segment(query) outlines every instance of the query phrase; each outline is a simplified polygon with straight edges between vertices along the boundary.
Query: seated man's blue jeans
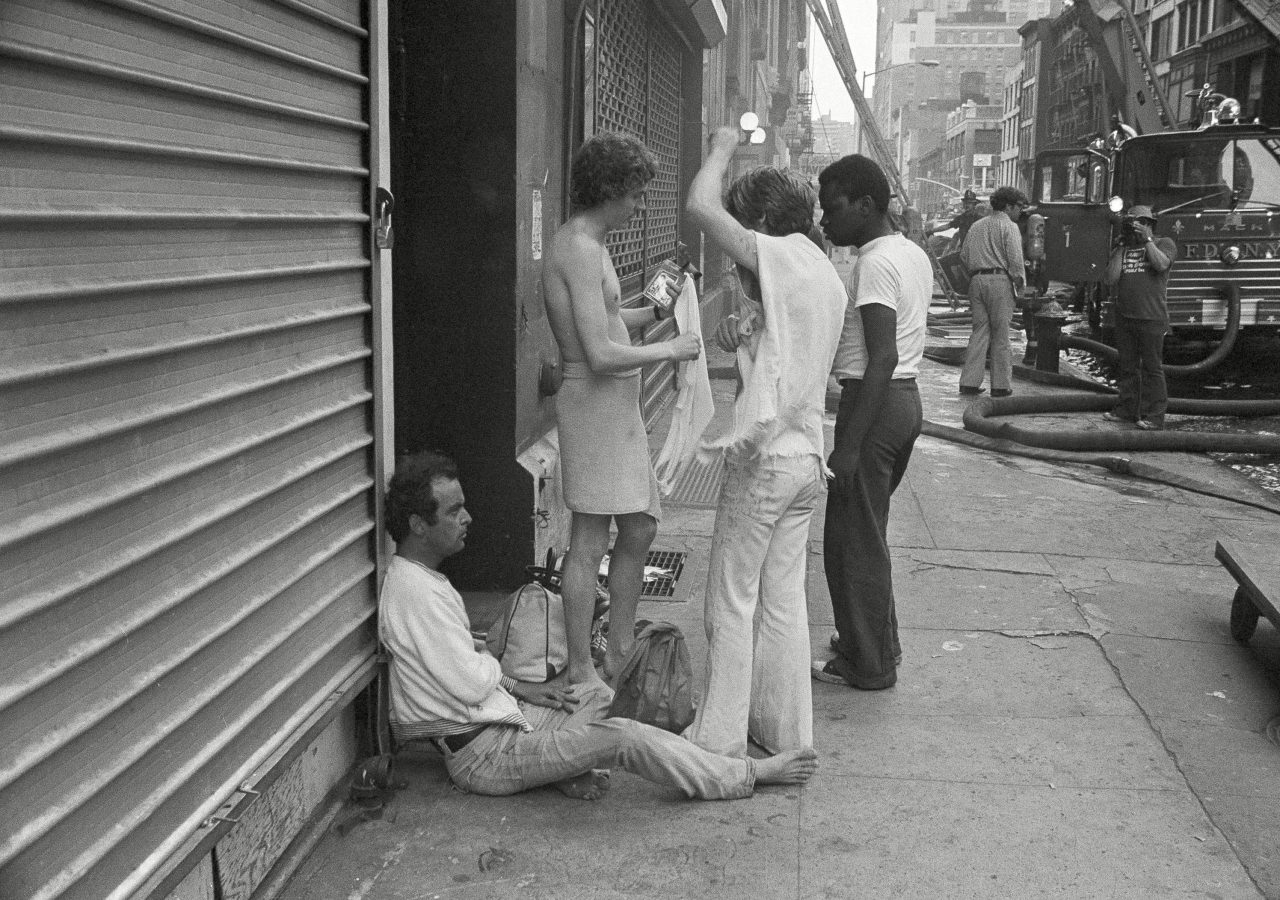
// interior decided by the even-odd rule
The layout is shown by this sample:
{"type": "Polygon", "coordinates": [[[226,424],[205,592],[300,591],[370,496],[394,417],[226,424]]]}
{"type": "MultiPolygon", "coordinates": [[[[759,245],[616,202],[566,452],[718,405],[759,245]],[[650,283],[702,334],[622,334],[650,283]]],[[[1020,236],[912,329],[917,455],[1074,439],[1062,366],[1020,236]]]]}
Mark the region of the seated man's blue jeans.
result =
{"type": "Polygon", "coordinates": [[[754,760],[732,759],[709,753],[677,735],[627,718],[604,718],[613,693],[603,687],[583,694],[573,712],[521,703],[521,709],[534,730],[525,733],[513,726],[490,726],[457,752],[445,751],[446,767],[454,784],[462,790],[483,795],[507,795],[576,777],[594,768],[620,768],[656,783],[677,788],[689,799],[737,799],[752,795],[755,778],[754,760]]]}

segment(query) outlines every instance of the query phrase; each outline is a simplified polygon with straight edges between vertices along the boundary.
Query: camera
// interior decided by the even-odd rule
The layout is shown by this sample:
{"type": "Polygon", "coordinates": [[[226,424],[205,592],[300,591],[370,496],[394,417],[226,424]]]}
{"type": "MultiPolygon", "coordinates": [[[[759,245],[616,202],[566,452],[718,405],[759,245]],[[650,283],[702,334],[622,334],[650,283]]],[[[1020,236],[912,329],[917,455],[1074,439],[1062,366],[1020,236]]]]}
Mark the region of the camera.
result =
{"type": "Polygon", "coordinates": [[[1137,226],[1139,218],[1134,216],[1126,216],[1121,219],[1120,228],[1119,241],[1121,244],[1133,246],[1142,242],[1137,226]]]}

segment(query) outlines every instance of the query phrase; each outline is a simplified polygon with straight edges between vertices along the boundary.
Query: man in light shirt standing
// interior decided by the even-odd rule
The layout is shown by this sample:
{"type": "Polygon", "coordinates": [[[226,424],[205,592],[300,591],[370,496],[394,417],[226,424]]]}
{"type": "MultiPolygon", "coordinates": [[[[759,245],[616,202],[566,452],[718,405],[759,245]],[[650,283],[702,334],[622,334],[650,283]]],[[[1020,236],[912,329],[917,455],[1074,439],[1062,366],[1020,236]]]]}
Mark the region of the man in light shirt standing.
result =
{"type": "Polygon", "coordinates": [[[994,398],[1011,395],[1012,369],[1010,327],[1017,294],[1025,284],[1025,268],[1021,234],[1014,220],[1029,203],[1027,197],[1015,187],[1001,187],[992,194],[991,202],[994,212],[971,227],[961,251],[961,260],[971,278],[969,295],[973,317],[973,325],[958,390],[963,396],[980,394],[989,349],[991,361],[991,394],[994,398]]]}
{"type": "Polygon", "coordinates": [[[923,353],[927,312],[933,285],[932,267],[924,251],[896,230],[888,213],[891,188],[882,169],[868,157],[852,154],[825,168],[819,177],[823,232],[833,244],[860,248],[848,285],[849,302],[833,370],[842,390],[829,466],[833,474],[828,494],[824,538],[824,562],[837,630],[831,641],[836,657],[812,668],[814,679],[877,691],[895,685],[900,652],[887,533],[890,498],[905,473],[915,441],[922,427],[922,409],[916,379],[923,353]]]}

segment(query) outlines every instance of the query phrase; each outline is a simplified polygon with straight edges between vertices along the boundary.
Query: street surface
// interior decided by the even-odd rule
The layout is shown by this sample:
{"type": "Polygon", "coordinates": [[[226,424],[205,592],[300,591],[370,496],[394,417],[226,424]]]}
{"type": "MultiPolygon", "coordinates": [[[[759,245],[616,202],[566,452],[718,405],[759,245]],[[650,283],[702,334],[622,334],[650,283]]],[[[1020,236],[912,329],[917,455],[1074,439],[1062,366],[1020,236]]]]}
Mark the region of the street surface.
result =
{"type": "MultiPolygon", "coordinates": [[[[904,656],[897,687],[873,694],[825,684],[813,685],[819,773],[805,788],[764,787],[751,800],[694,804],[618,770],[609,797],[595,804],[566,799],[550,788],[499,800],[451,790],[435,750],[402,752],[397,771],[409,781],[380,820],[326,834],[283,895],[288,900],[388,900],[392,898],[748,898],[1009,897],[1280,897],[1280,748],[1268,738],[1280,713],[1280,638],[1265,619],[1247,647],[1227,633],[1234,582],[1212,557],[1217,538],[1280,547],[1280,515],[1235,502],[1077,465],[1049,463],[922,437],[893,505],[890,531],[904,656]]],[[[714,510],[669,502],[653,549],[689,553],[672,599],[642,602],[640,616],[674,621],[685,631],[697,671],[706,656],[700,613],[714,510]]],[[[928,361],[920,382],[926,419],[958,427],[965,404],[957,394],[958,368],[928,361]]],[[[808,584],[813,656],[822,659],[833,627],[822,567],[822,515],[813,521],[808,584]]],[[[1140,454],[1236,496],[1275,501],[1242,477],[1197,455],[1140,454]]],[[[1050,427],[1112,427],[1091,415],[1043,417],[1050,427]]],[[[716,380],[717,422],[723,428],[732,399],[732,381],[716,380]]],[[[1018,393],[1061,390],[1016,380],[1018,393]]]]}

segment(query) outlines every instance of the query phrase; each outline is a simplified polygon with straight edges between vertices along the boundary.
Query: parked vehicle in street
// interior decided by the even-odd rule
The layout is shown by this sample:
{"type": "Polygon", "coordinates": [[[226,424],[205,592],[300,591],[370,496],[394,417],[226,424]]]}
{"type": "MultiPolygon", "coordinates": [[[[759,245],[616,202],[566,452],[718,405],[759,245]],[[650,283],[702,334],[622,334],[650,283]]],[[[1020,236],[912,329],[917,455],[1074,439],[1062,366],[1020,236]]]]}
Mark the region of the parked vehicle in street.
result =
{"type": "Polygon", "coordinates": [[[1044,221],[1044,266],[1047,279],[1090,285],[1095,295],[1120,224],[1119,212],[1135,204],[1151,205],[1158,219],[1156,234],[1171,236],[1179,246],[1168,288],[1168,305],[1174,336],[1182,341],[1234,341],[1240,329],[1280,331],[1280,128],[1239,120],[1239,103],[1206,87],[1199,93],[1204,114],[1200,128],[1135,136],[1110,151],[1100,139],[1081,149],[1045,151],[1037,159],[1033,198],[1044,221]]]}

